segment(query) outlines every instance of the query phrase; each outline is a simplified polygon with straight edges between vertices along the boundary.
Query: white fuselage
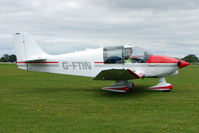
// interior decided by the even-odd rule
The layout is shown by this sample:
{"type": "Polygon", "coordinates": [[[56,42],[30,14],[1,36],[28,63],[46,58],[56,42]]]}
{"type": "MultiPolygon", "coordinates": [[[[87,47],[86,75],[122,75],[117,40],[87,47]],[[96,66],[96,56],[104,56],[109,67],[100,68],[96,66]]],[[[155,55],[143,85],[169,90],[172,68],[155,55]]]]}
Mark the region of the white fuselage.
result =
{"type": "Polygon", "coordinates": [[[91,49],[83,51],[79,51],[77,52],[60,55],[48,55],[46,58],[45,62],[18,62],[19,69],[20,68],[26,70],[32,71],[45,72],[61,74],[73,75],[80,76],[94,77],[100,72],[103,70],[108,69],[112,69],[116,68],[118,69],[127,68],[132,70],[133,71],[142,70],[145,74],[144,78],[145,77],[163,77],[175,75],[178,73],[177,69],[179,68],[178,67],[176,63],[130,63],[112,64],[108,64],[104,63],[103,54],[103,48],[100,48],[96,49],[91,49]]]}

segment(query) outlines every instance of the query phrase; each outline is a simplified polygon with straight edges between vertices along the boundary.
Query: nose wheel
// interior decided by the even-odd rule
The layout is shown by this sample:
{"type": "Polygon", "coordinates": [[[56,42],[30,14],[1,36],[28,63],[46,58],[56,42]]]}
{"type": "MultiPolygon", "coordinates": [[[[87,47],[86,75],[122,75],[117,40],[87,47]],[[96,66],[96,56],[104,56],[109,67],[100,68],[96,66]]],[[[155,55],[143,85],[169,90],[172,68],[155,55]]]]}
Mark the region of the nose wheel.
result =
{"type": "Polygon", "coordinates": [[[128,93],[130,89],[134,88],[134,83],[129,81],[117,81],[113,84],[111,85],[113,86],[107,87],[102,88],[102,90],[110,91],[114,92],[123,93],[128,93]]]}
{"type": "Polygon", "coordinates": [[[169,83],[166,82],[165,78],[159,78],[159,83],[156,85],[149,88],[147,89],[151,90],[155,90],[165,92],[169,92],[173,89],[173,85],[169,83]]]}

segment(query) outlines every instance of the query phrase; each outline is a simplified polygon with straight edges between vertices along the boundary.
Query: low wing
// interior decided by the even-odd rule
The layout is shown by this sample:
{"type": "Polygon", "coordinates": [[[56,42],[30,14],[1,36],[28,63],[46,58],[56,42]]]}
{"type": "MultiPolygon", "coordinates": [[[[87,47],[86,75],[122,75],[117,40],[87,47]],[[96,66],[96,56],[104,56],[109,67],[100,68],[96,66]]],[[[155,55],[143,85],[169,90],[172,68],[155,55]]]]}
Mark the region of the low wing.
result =
{"type": "Polygon", "coordinates": [[[103,70],[98,74],[97,75],[94,79],[95,80],[126,80],[135,79],[139,79],[143,77],[144,77],[144,72],[140,71],[133,71],[127,68],[123,68],[125,69],[111,69],[103,70]]]}

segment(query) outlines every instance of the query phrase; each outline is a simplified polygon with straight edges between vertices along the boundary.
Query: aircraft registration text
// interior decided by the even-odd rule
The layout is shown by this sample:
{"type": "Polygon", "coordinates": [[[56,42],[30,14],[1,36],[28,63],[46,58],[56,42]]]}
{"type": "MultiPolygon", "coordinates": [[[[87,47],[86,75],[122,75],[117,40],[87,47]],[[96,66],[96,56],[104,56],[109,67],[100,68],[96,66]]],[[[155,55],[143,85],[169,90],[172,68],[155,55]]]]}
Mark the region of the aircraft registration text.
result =
{"type": "Polygon", "coordinates": [[[63,62],[62,64],[64,69],[66,70],[70,69],[77,70],[92,70],[91,63],[89,62],[69,62],[71,63],[67,62],[63,62]]]}

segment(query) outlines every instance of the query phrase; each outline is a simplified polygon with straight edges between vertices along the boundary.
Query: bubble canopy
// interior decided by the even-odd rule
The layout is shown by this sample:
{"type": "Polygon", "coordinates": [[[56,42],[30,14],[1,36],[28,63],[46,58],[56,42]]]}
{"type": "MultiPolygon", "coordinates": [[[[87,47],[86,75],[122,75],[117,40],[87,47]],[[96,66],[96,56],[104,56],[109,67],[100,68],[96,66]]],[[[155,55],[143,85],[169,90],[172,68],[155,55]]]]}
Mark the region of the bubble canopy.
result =
{"type": "Polygon", "coordinates": [[[134,46],[128,45],[130,46],[125,45],[123,46],[106,47],[103,49],[104,63],[106,64],[110,63],[114,64],[127,63],[146,63],[146,62],[150,56],[151,55],[152,55],[151,53],[140,47],[134,46]]]}

